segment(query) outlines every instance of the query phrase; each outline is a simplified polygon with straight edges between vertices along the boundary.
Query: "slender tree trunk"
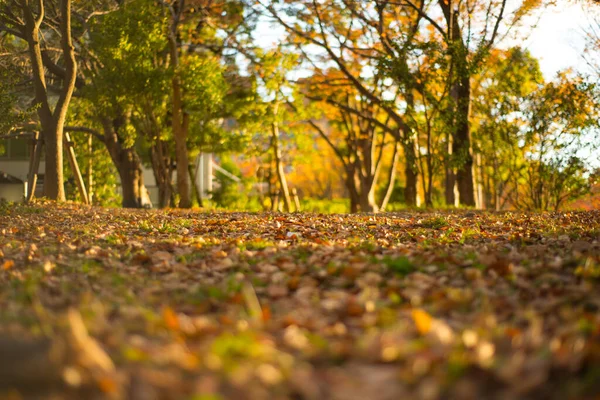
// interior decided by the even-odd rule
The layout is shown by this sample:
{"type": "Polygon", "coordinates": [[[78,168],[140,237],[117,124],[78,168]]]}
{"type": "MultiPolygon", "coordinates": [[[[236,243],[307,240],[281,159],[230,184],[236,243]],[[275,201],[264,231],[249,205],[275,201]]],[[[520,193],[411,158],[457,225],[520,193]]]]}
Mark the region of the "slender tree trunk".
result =
{"type": "Polygon", "coordinates": [[[277,177],[283,198],[286,211],[291,213],[292,209],[292,202],[283,165],[279,136],[279,125],[277,119],[278,114],[279,102],[276,100],[273,108],[273,115],[274,119],[272,125],[272,145],[275,164],[277,177]]]}
{"type": "Polygon", "coordinates": [[[38,114],[42,128],[42,133],[44,138],[45,158],[45,165],[43,195],[47,198],[62,201],[66,200],[64,189],[62,138],[63,131],[59,127],[50,108],[48,103],[45,79],[45,73],[43,69],[39,41],[39,30],[36,28],[32,36],[33,44],[33,51],[31,51],[32,45],[30,41],[30,49],[34,72],[34,80],[36,87],[36,101],[38,104],[38,114]]]}
{"type": "Polygon", "coordinates": [[[453,153],[452,155],[453,144],[452,135],[448,134],[447,137],[447,155],[445,164],[445,201],[447,206],[456,206],[456,195],[455,191],[456,187],[456,178],[453,166],[453,153]]]}
{"type": "Polygon", "coordinates": [[[433,190],[433,175],[434,171],[433,164],[434,164],[432,148],[432,136],[431,125],[428,119],[427,130],[427,155],[426,159],[427,171],[427,179],[423,178],[423,185],[425,204],[429,208],[433,207],[432,188],[433,190]]]}
{"type": "Polygon", "coordinates": [[[94,181],[93,178],[93,135],[89,133],[88,138],[88,153],[87,176],[88,195],[90,204],[93,204],[94,189],[93,186],[94,181]]]}
{"type": "Polygon", "coordinates": [[[60,199],[64,199],[63,152],[63,132],[69,106],[75,86],[77,71],[77,67],[71,33],[71,0],[60,0],[60,9],[61,19],[60,24],[62,53],[65,65],[65,78],[62,82],[62,89],[54,111],[54,124],[55,134],[50,142],[46,142],[47,152],[51,153],[51,162],[49,165],[47,157],[46,164],[45,187],[48,181],[48,187],[44,189],[46,197],[60,199]],[[48,176],[50,176],[50,180],[46,181],[48,176]]]}
{"type": "Polygon", "coordinates": [[[480,209],[485,209],[486,207],[485,199],[484,194],[485,190],[484,185],[484,180],[482,163],[481,158],[481,153],[476,153],[474,158],[476,166],[475,180],[476,196],[476,207],[480,209]]]}
{"type": "Polygon", "coordinates": [[[142,163],[134,147],[124,147],[118,135],[118,129],[123,123],[118,119],[102,118],[102,122],[104,133],[104,143],[119,174],[123,197],[122,206],[126,208],[139,208],[151,206],[151,202],[144,184],[142,163]]]}
{"type": "Polygon", "coordinates": [[[390,169],[390,173],[386,192],[382,201],[380,209],[382,211],[384,211],[388,204],[393,192],[396,180],[396,173],[399,161],[400,149],[400,143],[397,141],[394,147],[394,152],[392,158],[392,163],[390,169]]]}
{"type": "Polygon", "coordinates": [[[417,205],[417,196],[418,174],[417,170],[415,149],[413,139],[409,140],[406,140],[403,145],[405,157],[405,187],[404,194],[405,204],[410,207],[413,207],[417,205]]]}
{"type": "Polygon", "coordinates": [[[179,67],[180,67],[176,31],[175,25],[171,30],[169,37],[169,43],[171,60],[173,68],[173,77],[171,82],[172,88],[172,126],[175,143],[175,149],[177,177],[177,188],[179,196],[179,202],[178,206],[181,208],[190,208],[192,204],[189,176],[189,161],[187,149],[187,140],[189,124],[189,115],[183,110],[183,97],[179,67]]]}

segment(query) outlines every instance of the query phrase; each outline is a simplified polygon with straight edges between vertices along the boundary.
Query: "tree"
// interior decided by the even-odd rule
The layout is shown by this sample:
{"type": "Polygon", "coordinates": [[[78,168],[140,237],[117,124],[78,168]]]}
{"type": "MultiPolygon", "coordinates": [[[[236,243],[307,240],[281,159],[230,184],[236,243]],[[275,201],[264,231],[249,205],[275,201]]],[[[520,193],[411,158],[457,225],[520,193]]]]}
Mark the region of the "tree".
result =
{"type": "MultiPolygon", "coordinates": [[[[451,81],[448,71],[449,61],[444,53],[442,44],[435,41],[424,41],[416,36],[413,41],[407,42],[393,43],[398,54],[394,56],[388,55],[382,58],[379,67],[385,76],[397,85],[399,91],[404,93],[406,105],[404,114],[412,139],[414,151],[405,153],[413,155],[414,159],[410,166],[420,178],[426,206],[433,207],[433,201],[434,183],[437,183],[441,168],[449,162],[448,146],[450,135],[448,121],[453,118],[453,114],[449,111],[449,96],[451,81]]],[[[407,159],[407,169],[409,164],[407,159]]]]}
{"type": "Polygon", "coordinates": [[[249,70],[253,77],[252,94],[248,100],[252,102],[240,102],[240,109],[234,113],[240,128],[254,141],[251,152],[263,157],[267,154],[268,164],[274,164],[274,173],[271,167],[267,168],[266,174],[269,184],[272,210],[278,210],[280,195],[286,212],[291,212],[294,208],[285,170],[286,159],[289,159],[289,149],[295,146],[298,141],[294,130],[299,126],[298,121],[303,106],[295,102],[296,94],[296,88],[290,82],[287,75],[297,63],[297,58],[294,54],[286,53],[279,48],[271,50],[253,49],[253,51],[242,51],[244,55],[250,63],[249,70]],[[272,185],[277,186],[277,190],[272,190],[272,185]]]}
{"type": "Polygon", "coordinates": [[[558,209],[566,201],[585,193],[588,187],[585,182],[586,168],[581,158],[586,153],[588,157],[598,151],[598,122],[599,114],[597,87],[581,76],[571,76],[566,73],[560,73],[555,80],[544,85],[529,96],[526,111],[527,127],[522,138],[521,149],[527,159],[526,173],[522,180],[524,188],[513,196],[513,204],[520,208],[536,210],[558,209]]]}
{"type": "Polygon", "coordinates": [[[270,98],[267,104],[267,118],[263,122],[270,121],[270,147],[275,165],[275,171],[277,178],[280,193],[283,199],[285,210],[290,213],[293,209],[292,202],[284,168],[283,155],[280,133],[280,125],[282,121],[282,114],[288,110],[282,110],[286,106],[284,89],[287,81],[286,73],[296,64],[296,58],[292,55],[281,53],[281,49],[264,53],[259,52],[258,56],[260,60],[258,64],[259,68],[256,72],[260,77],[266,91],[266,95],[270,98]]]}
{"type": "MultiPolygon", "coordinates": [[[[212,0],[202,0],[195,2],[187,2],[183,0],[168,2],[160,0],[167,17],[168,25],[166,32],[167,46],[169,57],[171,99],[170,119],[175,148],[175,157],[177,172],[177,189],[179,196],[179,207],[189,208],[192,204],[189,175],[190,170],[188,149],[190,130],[193,124],[190,107],[200,103],[211,107],[201,114],[216,116],[212,111],[218,107],[227,90],[223,78],[212,82],[209,76],[205,76],[200,79],[187,80],[193,85],[186,85],[184,76],[189,69],[211,60],[210,53],[222,55],[224,42],[229,38],[235,36],[237,28],[247,27],[243,5],[240,1],[213,2],[212,0]],[[215,40],[220,32],[225,36],[226,40],[215,40]],[[195,92],[199,84],[203,86],[199,93],[195,92]],[[197,97],[203,95],[208,96],[203,101],[197,97]],[[230,23],[234,28],[228,29],[230,23]]],[[[224,74],[224,67],[212,62],[212,72],[224,74]]],[[[206,72],[210,70],[201,68],[197,70],[206,72]]]]}
{"type": "Polygon", "coordinates": [[[527,51],[517,47],[505,51],[493,50],[480,73],[473,78],[473,107],[472,118],[473,146],[478,162],[478,186],[483,187],[481,205],[499,210],[507,206],[516,187],[512,184],[525,167],[526,157],[520,146],[524,139],[524,133],[528,126],[526,108],[531,95],[543,86],[544,80],[537,60],[527,51]]]}
{"type": "MultiPolygon", "coordinates": [[[[123,196],[123,205],[129,207],[139,207],[150,204],[143,182],[141,162],[133,147],[127,147],[122,130],[123,115],[112,116],[102,102],[91,101],[84,107],[77,107],[79,111],[77,117],[70,113],[69,126],[63,126],[65,130],[95,135],[106,147],[121,177],[121,184],[123,196]]],[[[89,98],[92,87],[99,83],[94,78],[94,71],[99,68],[98,58],[90,46],[90,32],[95,26],[94,21],[107,15],[114,15],[119,6],[91,4],[85,1],[78,4],[78,8],[72,11],[76,21],[71,33],[72,41],[77,43],[77,50],[74,49],[74,55],[80,60],[83,68],[77,68],[74,89],[74,102],[85,103],[89,98]]],[[[70,78],[64,62],[55,49],[54,35],[44,34],[44,46],[40,45],[40,51],[49,99],[55,99],[58,85],[65,86],[70,78]]],[[[51,14],[43,26],[43,32],[60,31],[61,20],[51,14]]],[[[24,33],[10,28],[8,23],[1,28],[6,32],[25,41],[26,37],[24,33]]],[[[18,55],[17,50],[12,53],[18,55]]]]}
{"type": "Polygon", "coordinates": [[[523,18],[540,5],[536,2],[524,1],[510,11],[506,0],[459,2],[451,0],[440,0],[434,6],[423,1],[416,3],[406,0],[405,4],[419,13],[428,28],[431,36],[427,40],[437,40],[445,46],[444,54],[448,57],[448,73],[450,85],[449,95],[451,100],[448,104],[447,114],[451,117],[448,121],[450,135],[447,140],[448,152],[451,156],[447,158],[446,177],[446,204],[455,204],[454,185],[457,185],[460,205],[475,206],[476,202],[473,172],[473,158],[471,144],[471,128],[472,78],[480,68],[496,42],[502,38],[522,22],[523,18]],[[436,18],[438,11],[443,17],[443,24],[436,18]]]}
{"type": "MultiPolygon", "coordinates": [[[[322,84],[318,77],[306,81],[307,85],[305,90],[313,100],[323,99],[312,107],[322,110],[319,119],[314,118],[308,122],[329,145],[343,167],[344,180],[350,199],[350,211],[377,212],[387,205],[395,179],[395,173],[399,156],[400,145],[390,133],[388,116],[377,104],[373,104],[366,96],[361,96],[352,85],[339,85],[334,88],[322,84]],[[384,165],[386,148],[393,148],[393,154],[389,169],[389,177],[385,197],[377,202],[376,193],[384,165]]],[[[334,70],[324,78],[331,83],[341,78],[339,72],[334,70]]]]}
{"type": "Polygon", "coordinates": [[[56,105],[52,107],[51,95],[47,85],[41,43],[41,30],[46,16],[46,12],[43,0],[39,0],[34,4],[28,0],[8,0],[0,7],[0,21],[3,25],[2,30],[22,38],[27,42],[35,93],[35,101],[39,118],[46,151],[44,186],[44,195],[50,199],[65,200],[63,168],[63,132],[69,106],[74,89],[77,75],[77,66],[71,32],[71,0],[60,0],[58,9],[60,44],[62,59],[64,66],[62,83],[56,105]]]}
{"type": "MultiPolygon", "coordinates": [[[[142,134],[135,129],[139,124],[137,120],[139,115],[144,115],[145,119],[152,118],[164,100],[163,92],[166,86],[167,72],[164,65],[156,64],[156,55],[167,46],[162,34],[166,26],[166,19],[161,17],[160,9],[148,1],[140,0],[123,4],[116,10],[92,18],[89,24],[89,38],[84,49],[86,61],[83,68],[86,84],[81,93],[87,106],[78,108],[83,112],[82,118],[97,129],[92,130],[105,146],[119,174],[123,196],[123,206],[137,208],[151,205],[144,182],[142,159],[138,153],[137,144],[142,134]]],[[[156,127],[153,131],[148,129],[153,133],[160,129],[156,127]]]]}
{"type": "MultiPolygon", "coordinates": [[[[207,51],[183,52],[179,58],[179,66],[176,70],[172,64],[167,33],[169,29],[169,19],[162,7],[151,1],[137,0],[124,4],[118,12],[109,13],[95,18],[91,24],[89,49],[92,54],[89,73],[91,83],[85,93],[92,101],[106,138],[112,138],[109,142],[116,165],[129,164],[129,168],[118,168],[122,176],[121,180],[131,182],[133,205],[144,192],[141,159],[135,150],[147,151],[159,192],[159,206],[170,206],[173,197],[181,188],[175,189],[171,183],[175,165],[186,165],[177,161],[177,143],[184,144],[185,158],[201,149],[206,150],[223,139],[223,131],[217,126],[217,121],[224,116],[223,98],[227,94],[228,86],[220,60],[207,51]],[[183,142],[175,138],[173,128],[173,102],[182,101],[178,109],[186,115],[186,123],[176,128],[185,128],[185,138],[183,142]],[[176,74],[180,100],[173,100],[173,78],[176,74]]],[[[191,201],[189,182],[190,166],[188,161],[184,176],[191,201]]],[[[182,36],[185,43],[191,46],[192,41],[182,36]]],[[[178,177],[185,172],[179,170],[178,177]]]]}
{"type": "Polygon", "coordinates": [[[287,40],[295,46],[305,65],[325,85],[352,85],[358,94],[381,109],[389,119],[389,125],[385,128],[403,147],[405,159],[405,200],[408,205],[415,205],[417,201],[417,171],[414,164],[416,159],[413,133],[405,120],[402,103],[405,99],[402,93],[383,85],[384,77],[380,72],[375,73],[380,59],[387,52],[396,53],[390,42],[405,37],[408,41],[412,40],[410,32],[415,30],[414,20],[416,12],[406,12],[394,2],[375,2],[373,7],[368,3],[343,0],[323,3],[307,1],[279,4],[259,2],[260,7],[287,31],[289,36],[287,40]],[[341,73],[335,81],[328,81],[326,77],[333,66],[341,73]],[[392,24],[387,23],[392,20],[400,22],[392,24]],[[293,15],[292,19],[287,17],[293,15]]]}

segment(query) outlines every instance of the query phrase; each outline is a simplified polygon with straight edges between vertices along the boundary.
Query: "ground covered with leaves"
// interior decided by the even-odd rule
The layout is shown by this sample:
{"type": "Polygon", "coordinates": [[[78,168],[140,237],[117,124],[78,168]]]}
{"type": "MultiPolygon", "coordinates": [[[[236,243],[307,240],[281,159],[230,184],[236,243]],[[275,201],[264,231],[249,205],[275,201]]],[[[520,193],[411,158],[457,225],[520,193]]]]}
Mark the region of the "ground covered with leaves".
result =
{"type": "Polygon", "coordinates": [[[462,211],[438,213],[411,212],[376,215],[261,214],[109,209],[40,203],[29,205],[0,205],[0,398],[21,399],[81,398],[92,399],[341,399],[568,399],[597,398],[600,389],[600,212],[535,214],[462,211]]]}

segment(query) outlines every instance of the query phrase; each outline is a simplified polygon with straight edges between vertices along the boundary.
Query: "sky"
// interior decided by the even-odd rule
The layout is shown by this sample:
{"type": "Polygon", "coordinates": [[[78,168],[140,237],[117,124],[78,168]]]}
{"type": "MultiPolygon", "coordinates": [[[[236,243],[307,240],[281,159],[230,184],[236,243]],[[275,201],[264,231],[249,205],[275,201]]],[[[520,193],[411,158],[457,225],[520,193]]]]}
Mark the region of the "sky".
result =
{"type": "Polygon", "coordinates": [[[584,30],[588,28],[592,21],[591,11],[589,5],[586,10],[582,4],[571,4],[565,6],[549,9],[544,12],[537,26],[523,45],[531,51],[532,55],[539,59],[541,68],[546,78],[550,79],[560,70],[567,68],[572,68],[577,71],[586,72],[586,64],[582,57],[584,45],[584,30]]]}

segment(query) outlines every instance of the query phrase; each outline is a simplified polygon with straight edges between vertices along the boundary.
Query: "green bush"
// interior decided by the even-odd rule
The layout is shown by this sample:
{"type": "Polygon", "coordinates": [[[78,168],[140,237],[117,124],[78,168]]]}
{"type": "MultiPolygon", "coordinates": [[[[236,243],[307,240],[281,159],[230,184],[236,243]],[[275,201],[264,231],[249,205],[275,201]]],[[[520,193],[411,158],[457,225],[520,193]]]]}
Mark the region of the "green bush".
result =
{"type": "MultiPolygon", "coordinates": [[[[215,176],[217,183],[216,187],[211,193],[212,196],[210,204],[216,208],[229,210],[244,211],[258,211],[263,209],[258,198],[255,196],[251,195],[253,183],[253,179],[246,179],[242,178],[241,182],[236,182],[219,171],[215,171],[215,176]]],[[[223,169],[236,176],[241,176],[241,171],[230,159],[223,158],[220,165],[223,169]]]]}

